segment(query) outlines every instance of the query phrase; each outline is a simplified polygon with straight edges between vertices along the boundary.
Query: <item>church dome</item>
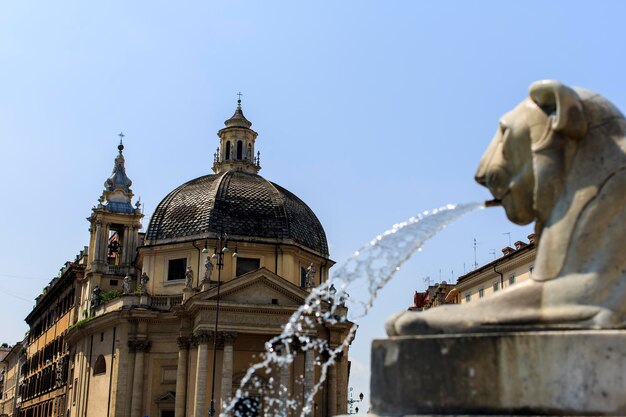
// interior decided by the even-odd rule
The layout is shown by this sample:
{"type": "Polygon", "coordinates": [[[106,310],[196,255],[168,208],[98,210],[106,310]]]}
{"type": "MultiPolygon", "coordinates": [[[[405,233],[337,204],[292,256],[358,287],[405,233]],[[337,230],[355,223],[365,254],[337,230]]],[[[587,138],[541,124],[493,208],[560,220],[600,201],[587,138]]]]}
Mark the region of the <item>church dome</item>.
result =
{"type": "Polygon", "coordinates": [[[183,184],[168,194],[158,205],[152,217],[146,233],[147,245],[181,241],[214,236],[222,231],[231,239],[273,243],[277,242],[298,244],[324,256],[328,256],[328,247],[325,233],[321,224],[311,209],[294,194],[254,173],[237,170],[228,170],[200,177],[183,184]]]}

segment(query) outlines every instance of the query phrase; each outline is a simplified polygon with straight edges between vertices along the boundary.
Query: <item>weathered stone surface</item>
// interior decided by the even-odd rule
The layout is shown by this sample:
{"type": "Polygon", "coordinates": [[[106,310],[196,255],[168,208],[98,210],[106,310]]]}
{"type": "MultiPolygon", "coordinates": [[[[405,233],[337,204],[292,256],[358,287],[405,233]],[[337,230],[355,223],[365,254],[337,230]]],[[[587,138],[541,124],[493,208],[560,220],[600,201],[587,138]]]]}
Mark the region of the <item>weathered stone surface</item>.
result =
{"type": "Polygon", "coordinates": [[[518,414],[565,415],[625,415],[626,408],[626,331],[614,330],[567,331],[417,336],[375,340],[372,347],[371,412],[381,416],[431,415],[514,415],[518,414]]]}
{"type": "Polygon", "coordinates": [[[621,252],[626,242],[626,119],[616,107],[598,94],[582,89],[573,89],[551,79],[531,84],[528,98],[500,119],[499,128],[481,161],[475,179],[488,188],[494,197],[492,203],[502,205],[511,221],[520,224],[535,222],[535,233],[539,242],[532,279],[478,303],[433,309],[423,313],[401,312],[388,321],[386,327],[389,336],[399,335],[494,331],[516,327],[521,330],[566,328],[613,329],[626,327],[626,256],[621,252]]]}

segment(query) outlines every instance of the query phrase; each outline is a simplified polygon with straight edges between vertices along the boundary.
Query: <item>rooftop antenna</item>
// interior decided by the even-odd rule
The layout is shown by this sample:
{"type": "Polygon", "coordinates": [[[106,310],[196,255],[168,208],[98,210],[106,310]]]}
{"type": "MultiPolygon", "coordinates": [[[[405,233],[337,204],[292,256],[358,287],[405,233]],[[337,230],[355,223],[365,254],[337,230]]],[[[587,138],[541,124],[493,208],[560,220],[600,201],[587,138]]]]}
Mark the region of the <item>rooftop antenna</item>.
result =
{"type": "Polygon", "coordinates": [[[501,233],[504,235],[508,235],[508,246],[511,247],[511,234],[510,232],[501,233]]]}
{"type": "Polygon", "coordinates": [[[495,261],[496,259],[496,253],[495,249],[490,249],[489,254],[493,255],[494,259],[495,261]]]}
{"type": "Polygon", "coordinates": [[[427,276],[423,278],[423,282],[425,283],[427,287],[431,285],[431,278],[428,276],[427,276]]]}
{"type": "Polygon", "coordinates": [[[477,259],[477,241],[475,237],[473,240],[474,259],[474,269],[476,269],[478,268],[477,259]]]}

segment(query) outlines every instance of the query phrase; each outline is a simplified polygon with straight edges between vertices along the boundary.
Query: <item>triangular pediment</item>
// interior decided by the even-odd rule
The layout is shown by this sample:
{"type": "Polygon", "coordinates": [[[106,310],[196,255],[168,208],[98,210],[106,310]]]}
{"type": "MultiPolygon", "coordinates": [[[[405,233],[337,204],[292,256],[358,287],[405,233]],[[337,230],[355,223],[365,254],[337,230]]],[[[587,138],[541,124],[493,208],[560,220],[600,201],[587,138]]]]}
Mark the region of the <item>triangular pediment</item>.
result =
{"type": "MultiPolygon", "coordinates": [[[[275,304],[281,306],[298,306],[304,303],[304,302],[309,293],[283,278],[277,275],[265,268],[260,268],[223,283],[220,290],[220,302],[231,302],[239,304],[270,305],[275,304]]],[[[213,288],[200,295],[201,299],[206,301],[215,300],[217,297],[217,288],[213,288]]]]}
{"type": "Polygon", "coordinates": [[[167,392],[158,396],[154,401],[158,404],[170,403],[174,403],[175,401],[175,392],[173,391],[167,391],[167,392]]]}

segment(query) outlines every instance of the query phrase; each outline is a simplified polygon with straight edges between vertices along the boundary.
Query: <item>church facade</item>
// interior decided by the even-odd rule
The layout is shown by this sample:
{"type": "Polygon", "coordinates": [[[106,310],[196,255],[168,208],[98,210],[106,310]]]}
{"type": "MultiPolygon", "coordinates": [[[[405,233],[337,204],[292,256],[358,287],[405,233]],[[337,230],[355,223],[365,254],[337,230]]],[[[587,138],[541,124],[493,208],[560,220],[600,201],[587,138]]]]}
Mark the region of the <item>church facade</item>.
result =
{"type": "MultiPolygon", "coordinates": [[[[324,229],[311,209],[294,194],[258,175],[261,157],[255,150],[257,135],[243,114],[240,100],[234,114],[219,132],[219,146],[214,156],[213,174],[191,180],[167,194],[156,209],[145,232],[141,233],[143,217],[139,203],[133,204],[132,183],[126,174],[121,141],[114,168],[90,217],[90,238],[83,271],[76,279],[72,321],[64,335],[64,356],[67,376],[63,411],[57,414],[25,413],[27,417],[54,415],[76,417],[185,417],[219,415],[225,403],[234,399],[249,366],[261,359],[269,339],[281,333],[290,316],[304,303],[312,288],[328,280],[328,270],[332,266],[324,229]]],[[[264,397],[271,386],[294,405],[285,415],[298,415],[305,399],[319,381],[321,370],[313,352],[295,345],[295,357],[289,365],[265,370],[258,376],[258,383],[242,391],[234,408],[248,415],[274,414],[276,405],[264,397]]],[[[330,416],[347,412],[349,365],[347,346],[340,354],[314,398],[309,416],[330,416]]],[[[348,334],[351,322],[317,326],[314,336],[337,348],[348,334]]]]}

